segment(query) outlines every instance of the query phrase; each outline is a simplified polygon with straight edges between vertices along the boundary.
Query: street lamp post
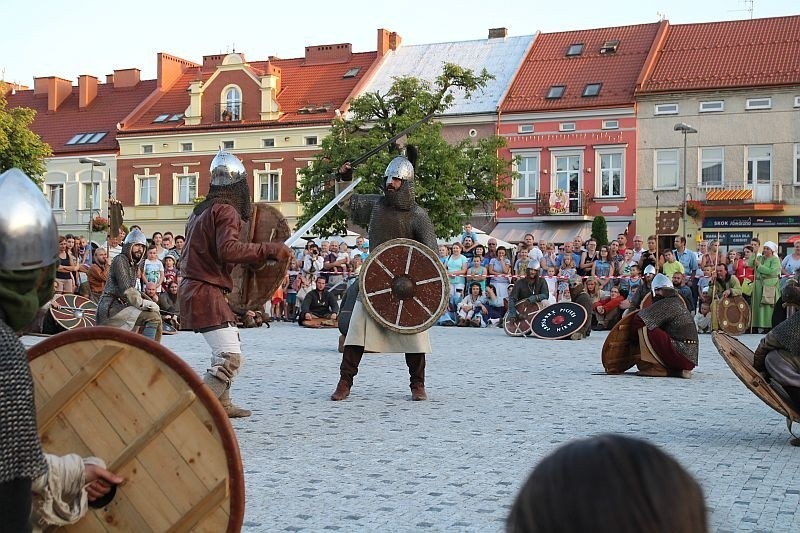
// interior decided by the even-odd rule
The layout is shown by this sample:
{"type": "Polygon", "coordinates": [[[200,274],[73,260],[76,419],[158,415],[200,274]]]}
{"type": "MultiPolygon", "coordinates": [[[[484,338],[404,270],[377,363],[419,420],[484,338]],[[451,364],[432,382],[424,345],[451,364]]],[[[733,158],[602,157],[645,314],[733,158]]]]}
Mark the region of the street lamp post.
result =
{"type": "Polygon", "coordinates": [[[688,134],[698,133],[698,130],[685,123],[679,123],[674,125],[674,131],[682,132],[684,137],[683,148],[683,211],[682,215],[683,236],[686,237],[687,233],[687,138],[688,134]]]}
{"type": "Polygon", "coordinates": [[[91,164],[90,177],[90,198],[89,213],[88,236],[88,245],[92,253],[93,258],[92,239],[92,215],[94,207],[95,196],[94,185],[94,167],[99,167],[106,166],[106,163],[93,158],[83,157],[78,160],[83,164],[91,164]]]}

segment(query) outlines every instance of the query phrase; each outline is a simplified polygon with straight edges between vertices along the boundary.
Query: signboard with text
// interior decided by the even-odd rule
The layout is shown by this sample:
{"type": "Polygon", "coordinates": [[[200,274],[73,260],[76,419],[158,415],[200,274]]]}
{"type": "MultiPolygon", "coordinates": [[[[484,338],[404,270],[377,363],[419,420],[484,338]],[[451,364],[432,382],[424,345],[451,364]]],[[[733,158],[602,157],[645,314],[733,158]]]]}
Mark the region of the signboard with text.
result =
{"type": "Polygon", "coordinates": [[[753,237],[753,231],[742,231],[740,232],[721,232],[717,233],[713,232],[704,232],[702,237],[706,240],[714,240],[719,239],[721,246],[741,246],[748,245],[753,237]]]}
{"type": "Polygon", "coordinates": [[[704,219],[702,225],[704,229],[721,228],[748,228],[790,226],[800,226],[800,216],[745,216],[741,217],[708,217],[704,219]]]}

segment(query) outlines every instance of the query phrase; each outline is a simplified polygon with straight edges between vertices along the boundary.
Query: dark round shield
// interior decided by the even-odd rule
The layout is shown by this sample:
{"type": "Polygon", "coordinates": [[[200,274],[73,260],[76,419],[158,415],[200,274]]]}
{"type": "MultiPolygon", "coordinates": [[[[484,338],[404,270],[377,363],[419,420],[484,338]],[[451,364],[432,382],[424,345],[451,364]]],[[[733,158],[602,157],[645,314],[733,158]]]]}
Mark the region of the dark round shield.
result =
{"type": "Polygon", "coordinates": [[[38,430],[44,451],[58,455],[72,453],[103,458],[110,469],[126,479],[108,505],[88,512],[78,523],[66,527],[65,531],[241,531],[244,516],[245,488],[242,461],[234,431],[219,401],[188,364],[161,344],[121,329],[100,326],[63,332],[33,346],[28,353],[34,383],[38,430]]]}
{"type": "Polygon", "coordinates": [[[382,244],[372,251],[362,266],[359,285],[363,305],[370,316],[383,326],[398,333],[411,334],[427,330],[436,322],[448,305],[449,287],[447,272],[435,252],[423,244],[410,239],[393,239],[382,244]]]}
{"type": "Polygon", "coordinates": [[[770,407],[783,416],[795,422],[800,422],[800,414],[792,407],[788,396],[783,397],[779,390],[772,387],[753,366],[754,353],[746,346],[736,339],[726,333],[717,331],[712,333],[712,339],[720,354],[734,373],[746,387],[770,407]]]}
{"type": "MultiPolygon", "coordinates": [[[[288,263],[269,265],[259,270],[255,270],[246,265],[237,264],[231,274],[233,282],[233,290],[226,296],[234,312],[241,315],[248,310],[258,310],[263,308],[264,304],[268,301],[283,282],[288,268],[288,263]]],[[[240,240],[248,243],[285,242],[291,234],[288,224],[279,210],[270,204],[264,203],[254,203],[250,220],[242,225],[240,240]]]]}
{"type": "Polygon", "coordinates": [[[533,303],[524,300],[516,304],[518,318],[514,319],[509,319],[507,314],[504,318],[503,326],[506,334],[513,337],[519,337],[531,334],[532,322],[539,311],[547,305],[545,302],[533,303]]]}
{"type": "Polygon", "coordinates": [[[730,296],[719,299],[716,303],[715,309],[719,326],[721,330],[732,335],[737,335],[745,333],[749,330],[751,322],[751,314],[749,306],[742,296],[730,296]]]}
{"type": "Polygon", "coordinates": [[[87,298],[79,295],[71,294],[58,295],[51,303],[50,312],[55,322],[67,330],[72,329],[94,326],[96,317],[96,304],[87,298]]]}
{"type": "Polygon", "coordinates": [[[568,337],[582,328],[588,317],[586,311],[583,306],[573,302],[561,302],[549,306],[537,314],[532,324],[532,334],[538,338],[547,339],[562,339],[568,337]]]}

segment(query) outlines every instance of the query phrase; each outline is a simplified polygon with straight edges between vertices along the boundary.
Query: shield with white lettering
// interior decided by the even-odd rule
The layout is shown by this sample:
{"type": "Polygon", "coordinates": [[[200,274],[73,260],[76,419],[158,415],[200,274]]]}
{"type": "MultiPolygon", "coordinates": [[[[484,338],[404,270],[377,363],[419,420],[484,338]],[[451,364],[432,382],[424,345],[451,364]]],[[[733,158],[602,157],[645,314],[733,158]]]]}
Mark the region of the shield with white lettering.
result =
{"type": "Polygon", "coordinates": [[[565,301],[549,306],[538,313],[532,323],[531,333],[538,338],[556,340],[568,337],[582,328],[588,318],[587,313],[583,306],[573,302],[567,302],[565,301]]]}

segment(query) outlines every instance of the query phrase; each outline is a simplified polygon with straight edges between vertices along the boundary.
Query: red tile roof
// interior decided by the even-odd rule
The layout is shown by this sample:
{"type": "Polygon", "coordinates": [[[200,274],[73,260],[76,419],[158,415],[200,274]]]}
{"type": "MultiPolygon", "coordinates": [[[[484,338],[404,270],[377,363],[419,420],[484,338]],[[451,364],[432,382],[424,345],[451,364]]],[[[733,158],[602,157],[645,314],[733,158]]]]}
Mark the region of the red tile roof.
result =
{"type": "MultiPolygon", "coordinates": [[[[377,58],[377,52],[353,53],[349,61],[323,64],[307,64],[305,58],[285,59],[272,58],[270,62],[248,62],[255,76],[260,76],[268,64],[281,69],[281,88],[277,99],[282,115],[277,124],[329,123],[334,117],[335,110],[340,108],[377,58]],[[328,112],[299,113],[300,109],[307,106],[328,106],[328,112]],[[347,70],[359,68],[355,77],[343,78],[347,70]]],[[[208,117],[203,117],[203,124],[196,126],[184,126],[183,121],[175,122],[152,123],[155,118],[163,114],[183,113],[191,103],[187,89],[192,81],[199,80],[207,81],[216,71],[190,67],[171,88],[134,122],[126,125],[126,132],[159,131],[175,129],[235,129],[259,127],[263,128],[269,122],[244,120],[235,122],[209,122],[208,117]]]]}
{"type": "Polygon", "coordinates": [[[149,95],[156,89],[156,80],[143,80],[133,87],[119,88],[115,89],[113,84],[98,84],[96,97],[88,107],[82,110],[78,106],[79,90],[77,86],[72,86],[72,92],[58,107],[56,112],[48,112],[48,99],[46,94],[35,96],[33,90],[18,91],[12,95],[8,95],[8,107],[27,107],[36,110],[37,114],[31,129],[50,145],[55,156],[116,152],[118,148],[116,137],[116,125],[149,95]],[[106,137],[94,144],[81,144],[65,145],[76,133],[107,132],[106,137]]]}
{"type": "Polygon", "coordinates": [[[665,41],[659,50],[653,71],[644,81],[641,92],[654,92],[768,86],[800,84],[800,16],[784,17],[670,26],[665,41]]]}
{"type": "Polygon", "coordinates": [[[501,106],[502,113],[542,111],[633,105],[634,101],[634,92],[637,80],[660,27],[659,23],[542,34],[535,39],[532,47],[515,78],[501,106]],[[599,95],[592,97],[582,97],[585,86],[591,83],[603,83],[599,95]],[[557,99],[546,98],[551,86],[562,85],[566,87],[563,96],[557,99]],[[616,52],[604,54],[600,52],[604,43],[612,40],[620,40],[616,52]],[[570,44],[584,43],[583,53],[569,58],[566,54],[570,44]]]}

